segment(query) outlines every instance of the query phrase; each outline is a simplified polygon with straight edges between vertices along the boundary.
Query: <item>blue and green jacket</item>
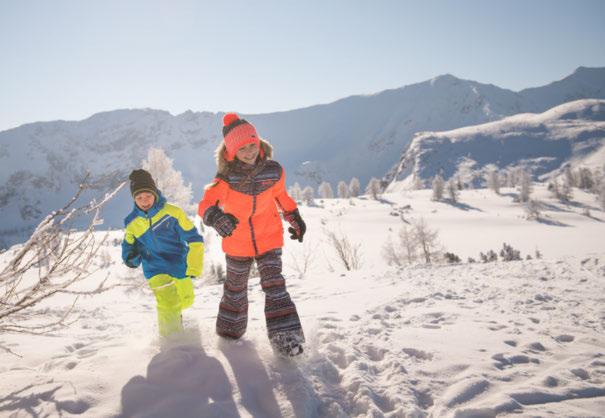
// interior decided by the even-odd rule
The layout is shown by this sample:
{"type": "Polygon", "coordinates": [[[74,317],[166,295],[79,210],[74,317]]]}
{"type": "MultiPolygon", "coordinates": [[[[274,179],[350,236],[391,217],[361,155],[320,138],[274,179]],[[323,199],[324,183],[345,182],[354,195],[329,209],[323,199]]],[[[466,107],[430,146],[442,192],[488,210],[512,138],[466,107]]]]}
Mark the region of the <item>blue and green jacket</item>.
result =
{"type": "Polygon", "coordinates": [[[160,193],[152,208],[145,212],[135,205],[133,211],[124,219],[125,229],[125,235],[122,245],[122,257],[124,262],[128,267],[135,268],[142,264],[145,277],[149,279],[158,274],[167,274],[175,278],[194,277],[201,275],[203,263],[203,239],[181,208],[167,203],[165,198],[160,193]]]}

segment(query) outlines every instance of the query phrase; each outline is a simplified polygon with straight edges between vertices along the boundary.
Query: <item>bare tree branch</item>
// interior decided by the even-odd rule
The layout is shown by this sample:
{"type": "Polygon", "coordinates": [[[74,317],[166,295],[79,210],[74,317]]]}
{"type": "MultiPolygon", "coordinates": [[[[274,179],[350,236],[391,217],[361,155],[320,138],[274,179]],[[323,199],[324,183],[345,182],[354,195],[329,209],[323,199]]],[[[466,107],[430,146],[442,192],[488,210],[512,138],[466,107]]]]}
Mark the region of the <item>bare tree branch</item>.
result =
{"type": "Polygon", "coordinates": [[[74,285],[86,279],[99,270],[95,265],[96,256],[101,248],[106,245],[108,238],[106,233],[100,240],[95,234],[95,227],[102,223],[100,212],[103,206],[113,198],[124,187],[125,181],[98,201],[94,200],[80,207],[75,207],[77,201],[88,188],[87,183],[90,175],[87,175],[74,196],[60,209],[51,213],[41,221],[29,238],[16,252],[0,272],[0,322],[0,332],[43,334],[70,325],[66,318],[71,314],[80,295],[93,295],[106,291],[116,286],[106,286],[109,275],[92,290],[72,289],[74,285]],[[59,293],[71,294],[75,296],[73,303],[60,318],[41,324],[32,324],[33,315],[27,312],[40,303],[59,293]],[[83,231],[73,232],[71,225],[82,216],[91,217],[83,231]]]}

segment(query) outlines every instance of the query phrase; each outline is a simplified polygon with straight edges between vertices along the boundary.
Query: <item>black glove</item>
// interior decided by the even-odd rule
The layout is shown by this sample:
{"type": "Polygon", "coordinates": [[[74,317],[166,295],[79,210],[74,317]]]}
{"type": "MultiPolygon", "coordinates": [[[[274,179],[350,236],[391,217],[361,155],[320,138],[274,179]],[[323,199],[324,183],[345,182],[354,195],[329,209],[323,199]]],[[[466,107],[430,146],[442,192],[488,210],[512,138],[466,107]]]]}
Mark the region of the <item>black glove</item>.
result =
{"type": "Polygon", "coordinates": [[[291,234],[290,238],[294,240],[298,240],[299,242],[303,242],[303,237],[306,231],[306,224],[302,219],[299,213],[298,208],[295,211],[289,212],[283,214],[285,220],[292,226],[288,228],[288,232],[291,234]]]}
{"type": "Polygon", "coordinates": [[[204,223],[209,226],[213,227],[218,233],[222,238],[226,237],[231,236],[237,225],[240,221],[233,215],[228,213],[224,213],[218,206],[218,200],[217,204],[208,208],[204,216],[204,223]]]}

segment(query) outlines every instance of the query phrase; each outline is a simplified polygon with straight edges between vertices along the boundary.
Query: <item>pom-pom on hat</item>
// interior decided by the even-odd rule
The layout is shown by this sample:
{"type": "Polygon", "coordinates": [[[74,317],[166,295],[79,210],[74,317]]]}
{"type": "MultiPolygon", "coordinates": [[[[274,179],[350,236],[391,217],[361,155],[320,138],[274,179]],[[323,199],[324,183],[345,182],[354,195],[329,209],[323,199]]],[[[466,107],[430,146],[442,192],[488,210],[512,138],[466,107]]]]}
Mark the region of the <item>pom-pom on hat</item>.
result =
{"type": "Polygon", "coordinates": [[[231,162],[235,157],[235,155],[240,148],[251,143],[256,144],[260,149],[260,141],[257,133],[255,127],[244,119],[240,119],[236,113],[227,113],[223,118],[223,135],[226,148],[225,159],[231,162]]]}
{"type": "Polygon", "coordinates": [[[132,197],[135,198],[137,194],[142,192],[146,192],[153,193],[157,202],[159,192],[153,179],[150,173],[143,169],[137,169],[133,170],[129,176],[130,184],[130,188],[132,197]]]}

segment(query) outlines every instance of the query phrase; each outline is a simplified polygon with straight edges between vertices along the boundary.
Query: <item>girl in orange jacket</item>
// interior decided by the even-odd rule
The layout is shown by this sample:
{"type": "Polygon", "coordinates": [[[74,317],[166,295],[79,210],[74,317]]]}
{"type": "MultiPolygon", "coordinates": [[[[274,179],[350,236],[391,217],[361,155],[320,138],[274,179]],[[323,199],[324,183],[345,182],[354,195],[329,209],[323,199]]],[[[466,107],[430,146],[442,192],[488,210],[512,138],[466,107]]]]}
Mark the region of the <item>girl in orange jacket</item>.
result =
{"type": "Polygon", "coordinates": [[[217,333],[222,336],[237,339],[245,333],[248,319],[247,282],[252,263],[256,260],[262,288],[265,293],[265,312],[268,335],[273,347],[283,355],[294,356],[303,352],[304,335],[296,308],[287,291],[282,273],[281,249],[283,245],[283,230],[279,211],[290,225],[289,230],[291,238],[302,242],[306,227],[293,200],[286,192],[284,170],[278,162],[271,160],[272,148],[269,143],[259,138],[253,125],[233,113],[224,116],[223,140],[217,149],[216,156],[218,169],[214,181],[206,187],[205,193],[199,204],[198,213],[205,224],[216,229],[222,239],[222,247],[226,255],[227,272],[223,295],[220,304],[216,327],[217,333]]]}

